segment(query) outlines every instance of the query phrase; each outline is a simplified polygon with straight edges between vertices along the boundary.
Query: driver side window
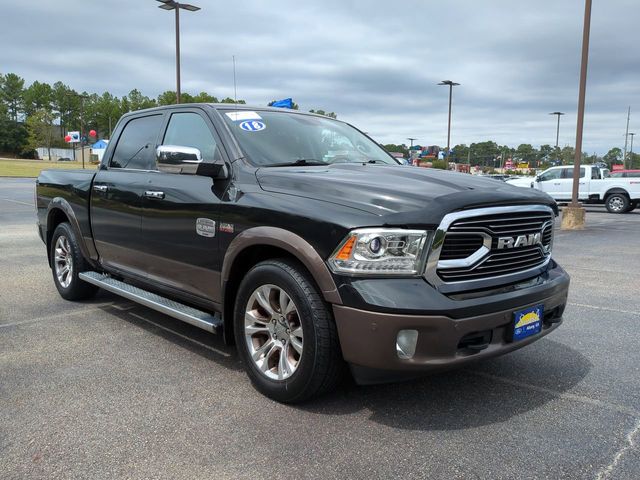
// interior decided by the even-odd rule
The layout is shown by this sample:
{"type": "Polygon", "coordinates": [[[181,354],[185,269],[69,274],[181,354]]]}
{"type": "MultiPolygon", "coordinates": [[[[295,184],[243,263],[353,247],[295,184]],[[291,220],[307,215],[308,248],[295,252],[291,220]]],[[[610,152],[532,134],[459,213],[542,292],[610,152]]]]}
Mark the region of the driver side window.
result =
{"type": "Polygon", "coordinates": [[[558,179],[562,176],[561,175],[562,169],[555,169],[546,172],[540,175],[539,179],[541,182],[558,179]]]}
{"type": "Polygon", "coordinates": [[[172,113],[163,141],[163,145],[173,145],[191,147],[199,149],[202,155],[203,161],[209,163],[214,163],[222,160],[218,146],[214,137],[205,121],[199,114],[190,112],[172,113]]]}

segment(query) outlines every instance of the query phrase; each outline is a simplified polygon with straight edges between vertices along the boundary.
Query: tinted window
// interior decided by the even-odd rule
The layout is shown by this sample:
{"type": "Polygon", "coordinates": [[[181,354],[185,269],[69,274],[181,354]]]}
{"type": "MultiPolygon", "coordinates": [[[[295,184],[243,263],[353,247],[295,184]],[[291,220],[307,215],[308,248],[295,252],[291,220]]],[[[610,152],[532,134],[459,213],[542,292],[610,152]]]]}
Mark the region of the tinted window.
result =
{"type": "Polygon", "coordinates": [[[199,149],[205,162],[212,162],[222,160],[214,137],[205,121],[199,114],[185,112],[187,113],[175,113],[171,115],[170,121],[165,134],[163,145],[171,145],[193,147],[199,149]]]}
{"type": "MultiPolygon", "coordinates": [[[[566,179],[572,179],[573,175],[574,167],[569,167],[571,168],[564,168],[560,170],[562,170],[562,174],[561,178],[566,179]]],[[[584,178],[586,173],[585,168],[581,166],[580,171],[580,177],[578,178],[584,178]]]]}
{"type": "Polygon", "coordinates": [[[619,178],[626,177],[626,173],[622,172],[613,172],[615,173],[611,173],[610,176],[612,178],[619,178]]]}
{"type": "Polygon", "coordinates": [[[626,175],[626,177],[639,178],[640,176],[640,172],[627,172],[626,175]]]}
{"type": "Polygon", "coordinates": [[[111,167],[120,168],[151,170],[155,169],[155,151],[157,136],[162,123],[162,115],[154,115],[132,119],[126,124],[116,146],[110,165],[111,167]]]}

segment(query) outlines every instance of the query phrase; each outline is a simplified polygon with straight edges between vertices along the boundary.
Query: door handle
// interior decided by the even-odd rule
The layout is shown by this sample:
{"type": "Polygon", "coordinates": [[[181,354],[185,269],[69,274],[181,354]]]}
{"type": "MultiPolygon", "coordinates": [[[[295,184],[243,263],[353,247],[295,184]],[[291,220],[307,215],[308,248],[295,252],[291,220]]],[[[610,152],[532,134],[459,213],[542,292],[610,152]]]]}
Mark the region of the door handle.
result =
{"type": "Polygon", "coordinates": [[[557,186],[561,185],[561,183],[554,183],[555,186],[557,186]]]}
{"type": "Polygon", "coordinates": [[[94,191],[98,192],[105,193],[108,191],[108,186],[106,185],[102,185],[98,184],[93,186],[94,191]]]}
{"type": "Polygon", "coordinates": [[[145,191],[145,197],[155,199],[164,199],[165,195],[164,192],[160,191],[145,191]]]}

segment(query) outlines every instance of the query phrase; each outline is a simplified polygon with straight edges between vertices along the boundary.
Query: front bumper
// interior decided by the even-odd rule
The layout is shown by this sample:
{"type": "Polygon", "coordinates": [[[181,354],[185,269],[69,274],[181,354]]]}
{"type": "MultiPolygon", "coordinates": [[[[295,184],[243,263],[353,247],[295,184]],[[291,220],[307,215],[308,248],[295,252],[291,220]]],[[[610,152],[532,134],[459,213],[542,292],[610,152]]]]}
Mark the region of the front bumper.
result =
{"type": "MultiPolygon", "coordinates": [[[[420,372],[440,370],[459,366],[470,362],[503,354],[525,346],[545,336],[560,325],[567,300],[569,276],[556,264],[556,274],[536,286],[497,295],[503,301],[497,302],[495,296],[454,301],[460,309],[454,309],[455,313],[448,311],[430,311],[426,314],[391,313],[338,305],[332,306],[344,358],[350,365],[358,383],[376,383],[406,376],[415,376],[420,372]],[[516,342],[512,341],[513,311],[543,303],[545,314],[541,332],[516,342]],[[395,348],[398,331],[410,328],[419,332],[414,356],[409,359],[400,359],[395,348]],[[473,345],[474,339],[482,336],[486,340],[481,350],[473,345]],[[471,308],[481,302],[484,308],[471,308]],[[459,316],[462,310],[468,315],[459,316]],[[491,305],[490,311],[486,311],[487,305],[491,305]]],[[[427,284],[423,288],[432,289],[427,284]]]]}

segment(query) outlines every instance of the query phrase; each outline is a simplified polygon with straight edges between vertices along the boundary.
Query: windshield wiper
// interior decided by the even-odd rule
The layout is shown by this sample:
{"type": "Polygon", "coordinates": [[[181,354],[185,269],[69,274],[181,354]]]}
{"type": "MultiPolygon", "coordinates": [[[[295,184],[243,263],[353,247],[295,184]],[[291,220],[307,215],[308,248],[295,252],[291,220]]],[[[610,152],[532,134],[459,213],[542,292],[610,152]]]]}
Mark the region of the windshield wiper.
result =
{"type": "Polygon", "coordinates": [[[327,165],[329,163],[313,159],[299,159],[291,162],[273,163],[275,164],[265,165],[267,167],[276,167],[297,166],[314,166],[327,165]]]}

